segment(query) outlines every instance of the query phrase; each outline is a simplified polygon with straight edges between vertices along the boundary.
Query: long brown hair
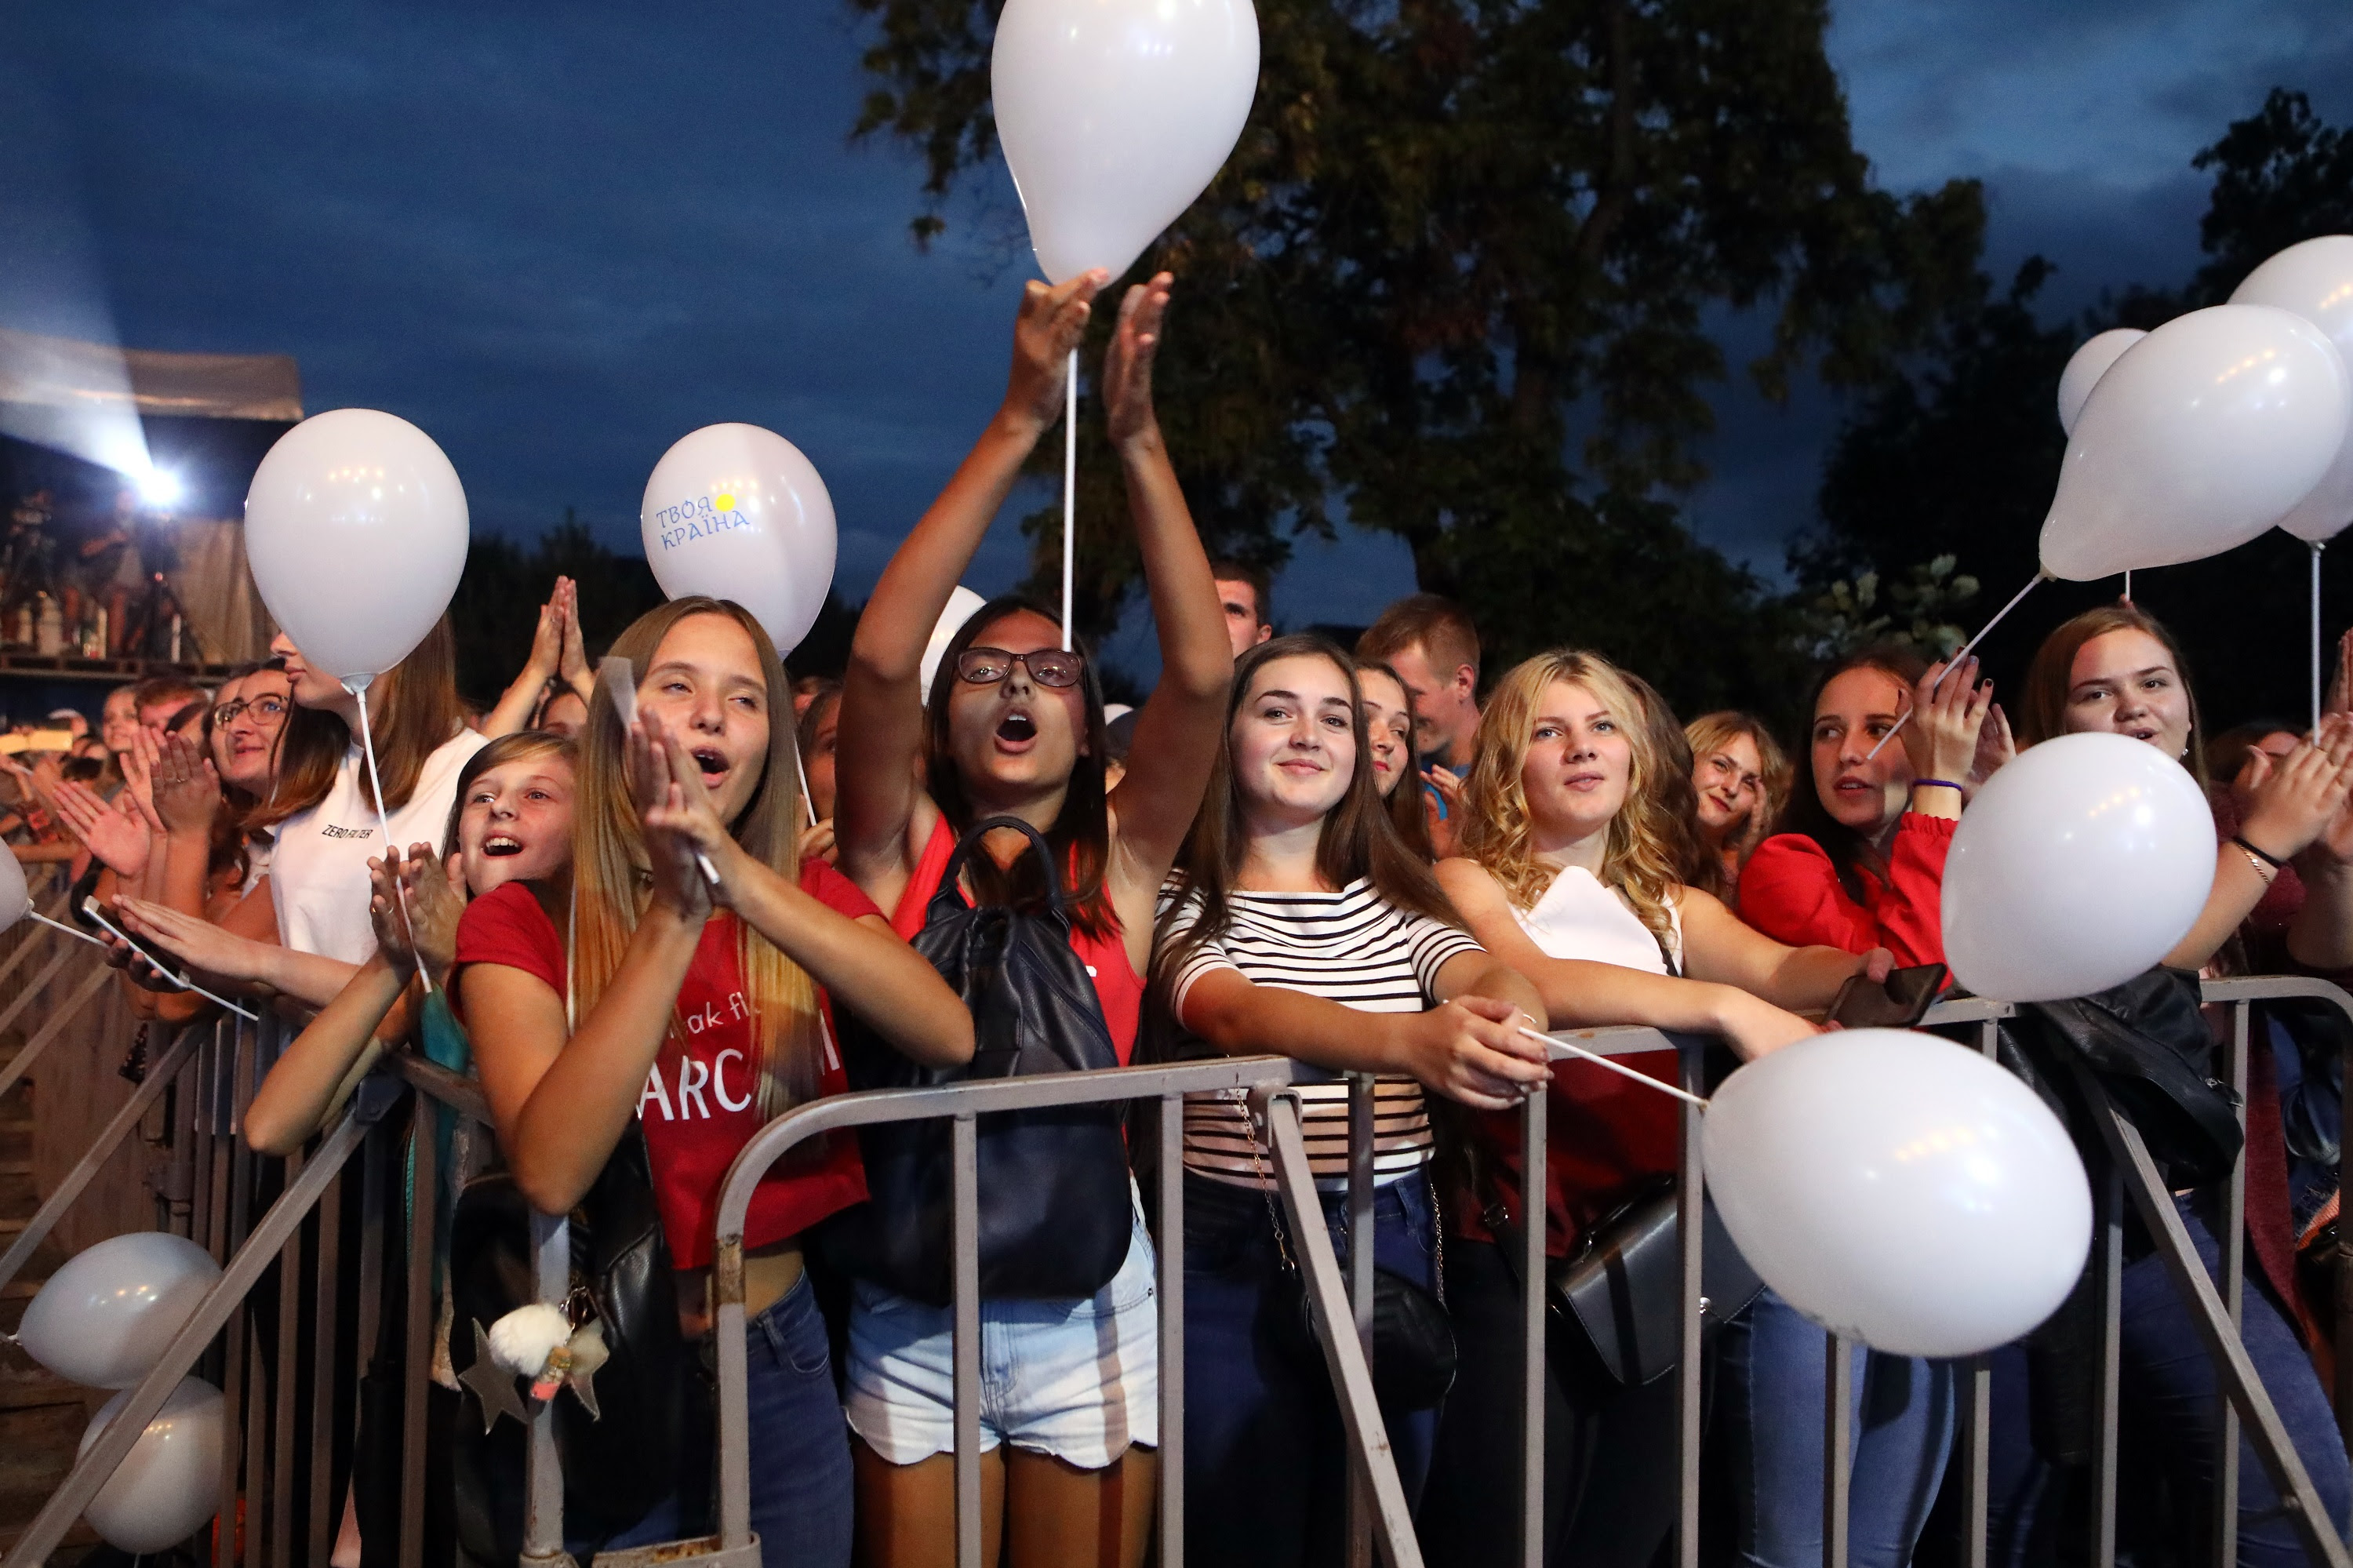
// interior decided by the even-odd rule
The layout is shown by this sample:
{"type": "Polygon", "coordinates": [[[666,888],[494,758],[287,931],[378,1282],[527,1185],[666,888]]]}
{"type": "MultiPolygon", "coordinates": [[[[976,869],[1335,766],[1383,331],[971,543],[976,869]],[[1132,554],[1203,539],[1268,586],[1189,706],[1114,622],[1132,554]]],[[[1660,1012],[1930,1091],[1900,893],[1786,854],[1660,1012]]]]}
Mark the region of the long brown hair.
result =
{"type": "MultiPolygon", "coordinates": [[[[1108,752],[1102,685],[1092,652],[1084,648],[1081,689],[1084,709],[1082,739],[1057,818],[1043,835],[1066,879],[1067,906],[1074,926],[1095,936],[1112,936],[1119,927],[1104,884],[1109,854],[1109,818],[1104,768],[1108,752]]],[[[1017,594],[993,599],[969,616],[943,652],[926,703],[925,752],[927,789],[953,832],[961,835],[977,821],[965,789],[951,745],[948,711],[958,680],[957,659],[998,622],[1025,610],[1050,621],[1055,617],[1029,599],[1017,594]]],[[[1034,886],[1033,855],[1021,855],[1008,873],[985,853],[967,858],[975,896],[981,904],[1010,904],[1037,898],[1043,890],[1034,886]]]]}
{"type": "Polygon", "coordinates": [[[1400,694],[1408,694],[1407,726],[1404,737],[1404,757],[1399,778],[1385,800],[1387,813],[1406,845],[1423,860],[1432,859],[1434,853],[1419,752],[1414,742],[1409,690],[1394,668],[1385,661],[1360,659],[1357,663],[1360,688],[1364,673],[1378,673],[1395,684],[1400,694]]]}
{"type": "MultiPolygon", "coordinates": [[[[454,635],[446,611],[416,648],[392,670],[379,675],[361,701],[374,700],[368,720],[384,790],[383,810],[388,814],[408,804],[431,754],[456,736],[465,722],[465,710],[457,690],[454,635]]],[[[280,738],[278,780],[271,798],[248,826],[269,826],[321,802],[330,790],[353,737],[351,727],[331,710],[290,706],[280,738]]],[[[375,799],[364,768],[361,781],[367,801],[375,799]]]]}
{"type": "MultiPolygon", "coordinates": [[[[651,892],[650,861],[642,838],[639,806],[630,795],[624,755],[626,735],[608,687],[599,682],[579,747],[574,828],[575,938],[572,961],[576,1011],[583,1018],[595,1007],[622,960],[651,892]]],[[[789,686],[773,643],[754,618],[733,602],[693,597],[669,601],[642,616],[614,641],[609,656],[628,660],[633,681],[641,682],[662,641],[679,622],[697,615],[722,615],[743,628],[752,641],[765,680],[770,740],[758,789],[729,828],[738,844],[792,885],[799,883],[798,832],[802,816],[789,686]]],[[[815,984],[807,973],[744,922],[738,921],[738,954],[745,990],[757,1021],[760,1112],[770,1118],[816,1096],[822,1043],[815,984]]]]}
{"type": "MultiPolygon", "coordinates": [[[[1806,729],[1787,807],[1776,831],[1810,837],[1827,855],[1841,884],[1849,895],[1860,903],[1865,895],[1864,874],[1883,880],[1887,865],[1876,843],[1832,817],[1822,801],[1814,771],[1813,726],[1824,689],[1840,675],[1856,669],[1872,669],[1892,679],[1909,695],[1926,671],[1926,661],[1908,646],[1890,643],[1869,646],[1831,665],[1815,684],[1804,710],[1806,729]]],[[[1902,745],[1900,736],[1887,744],[1902,745]]]]}
{"type": "Polygon", "coordinates": [[[1247,701],[1258,671],[1279,659],[1305,656],[1324,658],[1341,671],[1347,682],[1356,759],[1345,793],[1323,820],[1317,844],[1317,873],[1334,889],[1367,879],[1384,903],[1462,928],[1464,924],[1439,884],[1428,860],[1414,853],[1398,836],[1373,779],[1368,737],[1355,660],[1336,644],[1317,635],[1288,635],[1254,646],[1237,661],[1222,737],[1202,803],[1172,873],[1181,892],[1198,895],[1198,914],[1179,929],[1174,927],[1179,912],[1194,907],[1189,899],[1170,899],[1155,935],[1154,985],[1162,989],[1202,945],[1225,932],[1232,918],[1229,897],[1246,850],[1241,794],[1231,759],[1232,721],[1247,701]]]}
{"type": "Polygon", "coordinates": [[[1683,837],[1673,804],[1676,779],[1689,791],[1688,769],[1662,750],[1662,735],[1672,726],[1671,715],[1657,719],[1632,679],[1604,657],[1583,650],[1557,650],[1525,660],[1497,683],[1482,714],[1478,747],[1463,792],[1464,811],[1459,839],[1462,853],[1484,867],[1519,909],[1534,908],[1559,873],[1535,857],[1534,824],[1521,777],[1546,693],[1556,682],[1584,687],[1620,722],[1629,741],[1630,763],[1625,800],[1609,824],[1600,881],[1620,893],[1663,948],[1674,946],[1672,905],[1683,883],[1683,837]]]}
{"type": "Polygon", "coordinates": [[[2027,747],[2067,732],[2066,717],[2074,657],[2088,641],[2118,630],[2139,630],[2157,641],[2166,651],[2181,683],[2190,719],[2187,750],[2180,760],[2203,790],[2211,784],[2203,727],[2188,664],[2176,640],[2162,623],[2135,604],[2121,601],[2087,610],[2061,624],[2041,644],[2026,675],[2020,705],[2019,744],[2027,747]]]}

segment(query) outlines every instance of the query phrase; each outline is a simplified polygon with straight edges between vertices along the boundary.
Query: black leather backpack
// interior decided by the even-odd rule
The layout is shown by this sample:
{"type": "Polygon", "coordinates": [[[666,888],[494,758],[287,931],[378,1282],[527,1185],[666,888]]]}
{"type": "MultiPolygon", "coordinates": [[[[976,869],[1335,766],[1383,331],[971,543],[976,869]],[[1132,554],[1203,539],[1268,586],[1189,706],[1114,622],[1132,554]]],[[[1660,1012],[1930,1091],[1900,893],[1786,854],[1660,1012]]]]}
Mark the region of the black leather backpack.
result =
{"type": "MultiPolygon", "coordinates": [[[[634,1525],[679,1486],[679,1457],[691,1423],[710,1419],[710,1402],[695,1352],[681,1336],[676,1292],[641,1129],[634,1118],[571,1218],[572,1281],[592,1297],[610,1356],[593,1379],[600,1414],[596,1419],[567,1392],[554,1402],[555,1433],[565,1482],[564,1517],[566,1538],[602,1542],[634,1525]]],[[[468,1182],[456,1204],[448,1255],[453,1312],[449,1351],[453,1370],[463,1373],[475,1361],[474,1321],[487,1329],[507,1311],[540,1299],[531,1244],[531,1206],[510,1173],[500,1170],[468,1182]]],[[[501,1419],[486,1432],[477,1397],[470,1391],[462,1399],[458,1432],[459,1531],[470,1561],[512,1563],[520,1552],[527,1432],[515,1420],[501,1419]]]]}
{"type": "MultiPolygon", "coordinates": [[[[932,1069],[898,1054],[847,1013],[840,1022],[846,1070],[853,1090],[897,1088],[1117,1067],[1116,1054],[1086,966],[1071,946],[1071,922],[1052,853],[1037,831],[1015,817],[996,817],[974,824],[955,845],[913,945],[957,992],[975,1020],[976,1054],[969,1066],[932,1069]],[[1021,832],[1043,863],[1044,909],[966,905],[957,886],[962,867],[987,834],[1000,828],[1021,832]]],[[[1131,1244],[1131,1199],[1120,1104],[1104,1104],[986,1115],[977,1121],[980,1284],[984,1297],[1073,1300],[1092,1296],[1117,1274],[1131,1244]]],[[[936,1118],[860,1129],[870,1202],[841,1216],[828,1234],[829,1254],[852,1275],[937,1307],[953,1297],[951,1127],[936,1118]]]]}

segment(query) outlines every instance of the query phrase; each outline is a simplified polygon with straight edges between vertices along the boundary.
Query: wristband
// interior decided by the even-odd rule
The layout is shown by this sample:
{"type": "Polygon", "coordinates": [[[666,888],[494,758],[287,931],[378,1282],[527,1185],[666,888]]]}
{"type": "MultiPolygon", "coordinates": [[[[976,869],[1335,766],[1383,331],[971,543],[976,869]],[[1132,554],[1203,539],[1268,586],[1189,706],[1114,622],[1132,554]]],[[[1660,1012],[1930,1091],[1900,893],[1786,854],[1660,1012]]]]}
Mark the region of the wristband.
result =
{"type": "Polygon", "coordinates": [[[2263,862],[2274,871],[2284,869],[2285,863],[2280,858],[2273,855],[2252,843],[2242,835],[2234,835],[2231,841],[2232,844],[2263,862]]]}
{"type": "Polygon", "coordinates": [[[1915,779],[1910,787],[1915,789],[1922,788],[1941,788],[1952,789],[1957,792],[1962,792],[1962,786],[1956,782],[1936,779],[1915,779]]]}

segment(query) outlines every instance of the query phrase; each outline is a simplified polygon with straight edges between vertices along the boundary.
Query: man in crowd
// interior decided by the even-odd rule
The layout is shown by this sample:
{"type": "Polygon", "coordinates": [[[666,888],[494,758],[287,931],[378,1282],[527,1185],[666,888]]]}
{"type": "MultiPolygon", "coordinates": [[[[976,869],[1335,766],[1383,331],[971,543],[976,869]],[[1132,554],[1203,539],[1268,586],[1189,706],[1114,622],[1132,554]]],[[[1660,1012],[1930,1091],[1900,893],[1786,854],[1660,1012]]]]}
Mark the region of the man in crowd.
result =
{"type": "Polygon", "coordinates": [[[1238,659],[1253,646],[1270,640],[1273,634],[1271,613],[1271,583],[1263,569],[1225,558],[1211,562],[1212,577],[1223,610],[1233,655],[1238,659]]]}
{"type": "Polygon", "coordinates": [[[1427,593],[1409,596],[1390,605],[1358,640],[1356,657],[1390,663],[1407,690],[1413,711],[1415,747],[1425,768],[1445,768],[1457,779],[1467,772],[1475,751],[1480,716],[1478,695],[1481,649],[1474,623],[1461,605],[1440,596],[1427,593]]]}

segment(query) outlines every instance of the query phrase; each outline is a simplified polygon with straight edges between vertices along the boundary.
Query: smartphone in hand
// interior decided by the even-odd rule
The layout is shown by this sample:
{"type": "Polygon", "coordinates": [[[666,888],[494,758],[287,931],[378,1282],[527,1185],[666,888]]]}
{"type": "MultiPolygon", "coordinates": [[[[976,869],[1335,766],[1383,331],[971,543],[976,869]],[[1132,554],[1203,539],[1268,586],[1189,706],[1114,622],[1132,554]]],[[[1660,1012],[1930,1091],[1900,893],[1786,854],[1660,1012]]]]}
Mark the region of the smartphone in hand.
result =
{"type": "Polygon", "coordinates": [[[1840,991],[1828,1014],[1829,1022],[1849,1028],[1911,1028],[1918,1023],[1941,992],[1949,971],[1944,964],[1929,964],[1893,969],[1884,982],[1873,982],[1860,971],[1850,977],[1840,991]]]}

